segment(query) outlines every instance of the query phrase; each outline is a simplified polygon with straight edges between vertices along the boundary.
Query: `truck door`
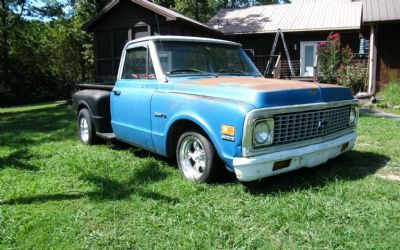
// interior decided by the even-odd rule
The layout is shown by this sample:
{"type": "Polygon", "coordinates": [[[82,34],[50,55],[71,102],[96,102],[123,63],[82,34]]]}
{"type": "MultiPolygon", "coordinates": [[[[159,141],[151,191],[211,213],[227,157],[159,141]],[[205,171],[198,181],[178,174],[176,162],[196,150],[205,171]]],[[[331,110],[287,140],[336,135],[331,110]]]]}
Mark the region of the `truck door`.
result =
{"type": "Polygon", "coordinates": [[[118,139],[152,150],[154,149],[151,133],[151,123],[150,108],[151,98],[158,85],[150,55],[147,42],[130,45],[121,59],[125,61],[119,67],[123,67],[111,95],[111,122],[114,133],[118,139]]]}

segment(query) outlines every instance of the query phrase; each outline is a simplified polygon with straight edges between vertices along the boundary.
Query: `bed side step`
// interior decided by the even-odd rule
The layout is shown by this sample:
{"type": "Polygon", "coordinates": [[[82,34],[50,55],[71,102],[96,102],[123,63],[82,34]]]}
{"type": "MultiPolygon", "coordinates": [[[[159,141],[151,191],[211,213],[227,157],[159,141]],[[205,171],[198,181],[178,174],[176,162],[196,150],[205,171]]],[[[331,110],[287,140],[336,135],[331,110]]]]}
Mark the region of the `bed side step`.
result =
{"type": "Polygon", "coordinates": [[[110,140],[115,140],[116,138],[115,133],[100,133],[96,132],[96,135],[101,138],[103,139],[110,140]]]}

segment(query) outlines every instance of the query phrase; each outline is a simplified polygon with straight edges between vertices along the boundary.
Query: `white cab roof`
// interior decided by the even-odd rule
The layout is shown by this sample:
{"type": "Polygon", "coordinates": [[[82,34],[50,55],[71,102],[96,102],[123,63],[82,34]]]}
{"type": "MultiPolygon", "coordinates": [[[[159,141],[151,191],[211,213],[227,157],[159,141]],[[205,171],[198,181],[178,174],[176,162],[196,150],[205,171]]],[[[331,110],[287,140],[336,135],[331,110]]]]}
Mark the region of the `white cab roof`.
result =
{"type": "Polygon", "coordinates": [[[127,43],[127,45],[139,42],[148,41],[152,40],[153,41],[161,40],[164,41],[182,41],[197,42],[216,43],[232,45],[237,46],[241,46],[241,44],[234,42],[225,40],[208,38],[201,37],[181,36],[147,36],[149,37],[145,37],[133,40],[127,43]]]}

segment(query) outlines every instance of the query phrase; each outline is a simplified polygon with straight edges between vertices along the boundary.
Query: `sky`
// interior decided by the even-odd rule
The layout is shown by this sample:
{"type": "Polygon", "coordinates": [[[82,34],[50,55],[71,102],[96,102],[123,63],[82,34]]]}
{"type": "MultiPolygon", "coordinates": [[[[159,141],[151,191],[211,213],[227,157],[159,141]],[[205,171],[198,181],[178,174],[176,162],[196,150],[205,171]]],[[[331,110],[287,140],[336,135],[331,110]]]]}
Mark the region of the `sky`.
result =
{"type": "MultiPolygon", "coordinates": [[[[31,0],[31,4],[36,7],[41,7],[45,6],[47,1],[45,0],[31,0]]],[[[48,18],[30,17],[25,17],[26,19],[31,20],[37,20],[50,21],[51,19],[52,18],[48,18]]],[[[67,0],[54,0],[57,2],[65,4],[67,3],[67,0]]],[[[63,9],[65,13],[70,11],[70,7],[66,7],[63,9]]]]}

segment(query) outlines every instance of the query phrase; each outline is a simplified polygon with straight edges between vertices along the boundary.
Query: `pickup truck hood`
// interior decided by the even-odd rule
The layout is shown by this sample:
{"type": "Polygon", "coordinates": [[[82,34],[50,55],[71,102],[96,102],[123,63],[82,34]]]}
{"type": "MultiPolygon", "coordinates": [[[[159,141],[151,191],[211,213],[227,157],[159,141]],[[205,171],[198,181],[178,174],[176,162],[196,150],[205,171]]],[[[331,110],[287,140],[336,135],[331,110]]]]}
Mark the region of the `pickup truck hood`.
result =
{"type": "Polygon", "coordinates": [[[235,77],[201,78],[192,77],[194,78],[175,78],[175,83],[172,88],[174,92],[228,99],[238,101],[249,103],[256,108],[303,104],[309,103],[328,102],[353,99],[350,89],[336,85],[301,82],[303,81],[282,80],[250,77],[235,77]]]}

